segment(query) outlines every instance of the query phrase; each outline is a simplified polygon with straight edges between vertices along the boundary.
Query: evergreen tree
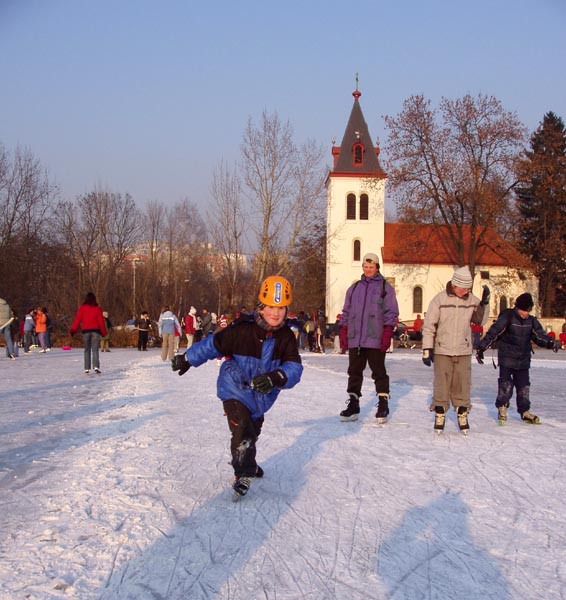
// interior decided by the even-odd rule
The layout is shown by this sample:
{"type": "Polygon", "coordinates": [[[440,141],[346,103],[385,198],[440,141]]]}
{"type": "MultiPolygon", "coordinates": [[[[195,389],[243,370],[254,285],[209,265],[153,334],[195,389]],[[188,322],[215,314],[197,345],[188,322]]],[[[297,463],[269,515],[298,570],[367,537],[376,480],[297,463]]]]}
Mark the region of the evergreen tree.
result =
{"type": "Polygon", "coordinates": [[[563,289],[566,282],[566,257],[564,250],[566,239],[566,132],[563,120],[552,112],[548,112],[544,117],[542,122],[531,137],[531,149],[525,152],[525,158],[519,162],[519,176],[523,184],[517,188],[518,207],[520,216],[519,232],[521,249],[534,262],[536,274],[539,278],[539,298],[543,316],[565,316],[564,294],[557,294],[557,290],[563,289]]]}

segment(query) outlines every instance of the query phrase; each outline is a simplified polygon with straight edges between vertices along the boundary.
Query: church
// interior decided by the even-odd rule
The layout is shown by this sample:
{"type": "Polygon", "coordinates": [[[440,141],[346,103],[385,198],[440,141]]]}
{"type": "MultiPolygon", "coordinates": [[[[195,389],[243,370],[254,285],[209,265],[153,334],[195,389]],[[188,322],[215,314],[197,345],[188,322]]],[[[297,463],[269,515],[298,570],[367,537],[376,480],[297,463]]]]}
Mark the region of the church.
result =
{"type": "MultiPolygon", "coordinates": [[[[326,310],[330,322],[341,312],[348,287],[362,276],[362,257],[369,252],[376,253],[380,259],[380,272],[395,289],[399,305],[401,322],[411,325],[418,314],[423,316],[431,299],[444,288],[459,265],[454,264],[442,240],[441,231],[431,225],[414,223],[385,223],[385,200],[387,176],[380,163],[380,147],[373,144],[360,104],[361,93],[357,88],[353,93],[354,101],[341,144],[332,147],[333,165],[326,181],[327,206],[326,310]]],[[[480,298],[482,286],[487,283],[491,291],[490,316],[495,319],[502,309],[513,306],[515,298],[525,291],[531,293],[537,306],[538,283],[524,257],[494,232],[490,232],[487,242],[479,252],[476,263],[473,293],[480,298]]]]}

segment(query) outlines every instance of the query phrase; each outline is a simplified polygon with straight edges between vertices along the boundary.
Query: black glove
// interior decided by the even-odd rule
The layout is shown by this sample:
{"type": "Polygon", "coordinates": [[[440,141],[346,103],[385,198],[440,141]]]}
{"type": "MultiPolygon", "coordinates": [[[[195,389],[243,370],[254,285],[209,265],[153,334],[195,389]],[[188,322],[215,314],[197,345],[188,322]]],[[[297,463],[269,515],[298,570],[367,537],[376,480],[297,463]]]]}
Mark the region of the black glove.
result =
{"type": "Polygon", "coordinates": [[[489,304],[490,296],[490,291],[488,286],[487,285],[483,285],[483,290],[481,300],[481,305],[485,306],[489,304]]]}
{"type": "Polygon", "coordinates": [[[484,349],[483,351],[480,347],[476,352],[476,359],[479,364],[483,365],[484,363],[484,349]]]}
{"type": "Polygon", "coordinates": [[[433,349],[424,349],[422,353],[422,360],[425,365],[429,367],[431,366],[434,361],[434,353],[433,349]]]}
{"type": "Polygon", "coordinates": [[[251,388],[256,391],[262,394],[268,394],[276,387],[282,387],[287,382],[287,378],[282,370],[277,370],[268,373],[262,374],[253,378],[251,382],[251,388]]]}
{"type": "Polygon", "coordinates": [[[177,371],[180,376],[183,375],[190,369],[191,365],[183,353],[178,355],[175,355],[171,362],[172,370],[177,371]]]}
{"type": "Polygon", "coordinates": [[[561,348],[561,346],[559,342],[555,340],[551,340],[548,344],[548,348],[553,350],[553,352],[557,353],[561,348]]]}

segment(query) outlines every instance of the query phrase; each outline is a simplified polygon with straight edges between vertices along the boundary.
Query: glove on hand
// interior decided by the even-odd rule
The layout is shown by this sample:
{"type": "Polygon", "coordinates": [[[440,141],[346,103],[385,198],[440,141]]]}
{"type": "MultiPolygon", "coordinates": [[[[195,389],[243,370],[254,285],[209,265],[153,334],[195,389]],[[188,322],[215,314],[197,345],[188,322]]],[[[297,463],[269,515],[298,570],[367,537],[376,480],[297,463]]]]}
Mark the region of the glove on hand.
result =
{"type": "Polygon", "coordinates": [[[484,284],[482,294],[481,303],[484,307],[485,306],[489,304],[490,296],[490,291],[488,286],[484,284]]]}
{"type": "Polygon", "coordinates": [[[389,350],[390,345],[393,334],[393,326],[384,326],[382,336],[382,340],[380,350],[385,353],[389,350]]]}
{"type": "Polygon", "coordinates": [[[484,363],[484,350],[480,349],[479,348],[476,352],[476,359],[479,364],[483,365],[484,363]]]}
{"type": "Polygon", "coordinates": [[[276,387],[281,387],[286,383],[287,379],[286,375],[281,370],[278,370],[259,375],[253,378],[251,382],[251,388],[256,391],[262,394],[268,394],[276,387]]]}
{"type": "Polygon", "coordinates": [[[429,367],[431,366],[434,361],[434,353],[433,349],[424,349],[422,353],[422,360],[425,365],[429,367]]]}
{"type": "Polygon", "coordinates": [[[174,371],[178,371],[179,376],[183,375],[190,369],[191,365],[186,358],[184,354],[180,354],[173,357],[171,362],[172,370],[174,371]]]}
{"type": "Polygon", "coordinates": [[[554,340],[553,339],[551,348],[556,354],[561,348],[561,346],[559,342],[554,340]]]}

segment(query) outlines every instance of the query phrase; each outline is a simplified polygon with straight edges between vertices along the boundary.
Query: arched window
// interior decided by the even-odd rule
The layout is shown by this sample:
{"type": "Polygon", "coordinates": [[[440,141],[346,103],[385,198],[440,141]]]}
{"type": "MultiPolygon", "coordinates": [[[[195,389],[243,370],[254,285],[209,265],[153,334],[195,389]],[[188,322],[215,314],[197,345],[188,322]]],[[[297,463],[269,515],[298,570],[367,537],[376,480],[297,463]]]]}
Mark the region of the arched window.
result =
{"type": "Polygon", "coordinates": [[[347,214],[346,216],[347,220],[356,220],[356,197],[353,193],[347,194],[347,214]]]}
{"type": "Polygon", "coordinates": [[[368,195],[366,194],[361,194],[360,199],[360,217],[359,215],[360,220],[368,220],[369,216],[369,212],[368,195]]]}
{"type": "Polygon", "coordinates": [[[364,148],[362,144],[360,143],[356,143],[353,148],[353,154],[354,166],[359,167],[363,166],[363,158],[364,148]]]}
{"type": "Polygon", "coordinates": [[[423,313],[423,290],[421,286],[417,286],[413,288],[413,313],[423,313]]]}
{"type": "Polygon", "coordinates": [[[500,299],[499,304],[499,312],[503,312],[502,311],[507,309],[508,307],[508,302],[506,297],[502,296],[500,299]]]}
{"type": "Polygon", "coordinates": [[[354,240],[353,247],[353,260],[359,262],[361,259],[361,244],[360,240],[354,240]]]}

